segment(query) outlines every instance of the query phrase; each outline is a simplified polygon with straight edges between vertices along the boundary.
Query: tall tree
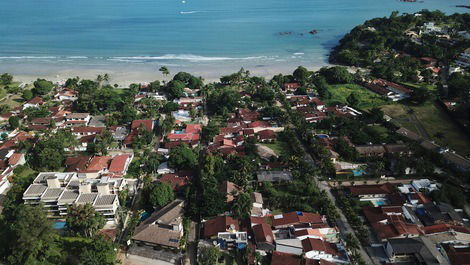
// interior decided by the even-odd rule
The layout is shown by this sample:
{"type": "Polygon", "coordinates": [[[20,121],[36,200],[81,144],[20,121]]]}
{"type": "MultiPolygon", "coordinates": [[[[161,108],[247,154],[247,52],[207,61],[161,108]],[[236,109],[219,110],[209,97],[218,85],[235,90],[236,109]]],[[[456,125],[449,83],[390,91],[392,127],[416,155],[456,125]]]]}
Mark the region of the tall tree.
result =
{"type": "Polygon", "coordinates": [[[115,249],[116,247],[113,243],[107,240],[100,236],[96,236],[89,244],[87,244],[80,255],[80,261],[79,265],[112,265],[117,264],[117,257],[115,249]]]}
{"type": "Polygon", "coordinates": [[[218,248],[213,246],[204,246],[200,248],[199,247],[197,261],[199,265],[216,265],[219,258],[221,254],[218,248]]]}
{"type": "Polygon", "coordinates": [[[86,204],[82,205],[75,205],[69,206],[67,210],[66,225],[67,229],[71,234],[90,238],[96,235],[97,232],[103,227],[106,222],[104,217],[100,213],[96,212],[91,204],[86,204]]]}
{"type": "Polygon", "coordinates": [[[157,182],[155,185],[154,183],[152,189],[150,192],[149,197],[149,201],[153,207],[160,208],[164,207],[166,205],[172,201],[175,197],[172,187],[168,184],[167,183],[157,182]]]}
{"type": "Polygon", "coordinates": [[[249,217],[252,207],[252,201],[250,195],[247,193],[240,193],[236,198],[233,204],[232,208],[232,212],[235,218],[242,220],[243,220],[249,217]]]}
{"type": "Polygon", "coordinates": [[[50,251],[54,246],[54,234],[51,223],[47,218],[46,214],[41,206],[19,205],[14,212],[14,222],[10,223],[9,228],[11,234],[8,240],[10,241],[9,248],[8,263],[13,264],[37,264],[34,262],[45,261],[49,258],[50,251]]]}

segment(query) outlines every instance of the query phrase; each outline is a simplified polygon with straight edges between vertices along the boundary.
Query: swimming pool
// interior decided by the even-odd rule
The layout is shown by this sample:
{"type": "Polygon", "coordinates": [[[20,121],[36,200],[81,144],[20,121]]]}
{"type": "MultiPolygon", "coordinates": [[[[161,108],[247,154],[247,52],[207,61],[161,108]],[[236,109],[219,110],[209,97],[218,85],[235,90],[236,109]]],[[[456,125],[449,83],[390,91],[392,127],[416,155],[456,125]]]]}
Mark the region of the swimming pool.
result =
{"type": "Polygon", "coordinates": [[[53,223],[53,229],[60,230],[65,229],[66,223],[67,222],[61,221],[57,221],[53,223]]]}

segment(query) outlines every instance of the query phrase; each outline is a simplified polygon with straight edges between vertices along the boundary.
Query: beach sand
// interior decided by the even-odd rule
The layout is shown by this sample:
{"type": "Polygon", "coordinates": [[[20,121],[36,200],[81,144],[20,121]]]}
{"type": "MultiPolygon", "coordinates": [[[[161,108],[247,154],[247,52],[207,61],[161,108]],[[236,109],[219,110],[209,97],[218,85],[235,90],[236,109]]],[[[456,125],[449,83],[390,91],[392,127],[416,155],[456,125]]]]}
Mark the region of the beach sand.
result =
{"type": "MultiPolygon", "coordinates": [[[[206,83],[218,81],[221,76],[236,72],[242,67],[250,71],[251,75],[262,76],[268,79],[277,74],[291,74],[299,66],[287,63],[283,64],[281,63],[270,65],[245,65],[226,64],[218,63],[197,65],[197,64],[180,65],[168,66],[171,75],[165,78],[158,70],[161,65],[145,63],[141,64],[90,65],[63,65],[27,63],[0,64],[0,73],[6,72],[14,75],[15,80],[25,83],[30,83],[38,78],[43,78],[55,82],[64,81],[68,78],[78,76],[84,79],[95,79],[97,75],[106,73],[110,75],[110,84],[117,84],[121,87],[127,87],[132,83],[137,83],[150,82],[156,80],[168,80],[176,73],[182,71],[190,73],[194,75],[203,77],[206,83]]],[[[303,65],[310,70],[317,70],[326,65],[303,65]]]]}

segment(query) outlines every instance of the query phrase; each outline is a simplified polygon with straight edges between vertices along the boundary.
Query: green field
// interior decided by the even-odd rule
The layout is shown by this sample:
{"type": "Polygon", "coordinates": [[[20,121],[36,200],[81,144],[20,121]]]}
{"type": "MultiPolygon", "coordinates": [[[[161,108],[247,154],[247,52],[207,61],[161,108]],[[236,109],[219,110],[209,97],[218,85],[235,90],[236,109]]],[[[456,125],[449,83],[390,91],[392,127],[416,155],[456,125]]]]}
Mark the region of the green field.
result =
{"type": "Polygon", "coordinates": [[[285,145],[285,143],[280,141],[276,141],[275,143],[262,143],[262,145],[267,147],[274,151],[277,155],[285,154],[285,152],[284,150],[286,147],[282,145],[285,145]]]}
{"type": "Polygon", "coordinates": [[[361,109],[366,109],[380,106],[388,103],[388,101],[380,96],[374,93],[359,85],[355,84],[342,84],[338,85],[330,85],[329,91],[331,94],[331,98],[325,103],[330,104],[338,103],[347,104],[347,97],[352,93],[356,93],[359,99],[359,103],[357,107],[361,109]]]}
{"type": "Polygon", "coordinates": [[[446,114],[433,104],[430,102],[424,104],[421,106],[408,106],[396,104],[392,105],[386,105],[381,107],[385,114],[392,118],[392,122],[415,132],[425,138],[428,137],[439,145],[448,146],[459,154],[464,155],[470,154],[470,141],[466,135],[454,124],[446,114]],[[410,113],[409,109],[413,110],[410,113]],[[416,118],[413,117],[413,113],[416,118]]]}

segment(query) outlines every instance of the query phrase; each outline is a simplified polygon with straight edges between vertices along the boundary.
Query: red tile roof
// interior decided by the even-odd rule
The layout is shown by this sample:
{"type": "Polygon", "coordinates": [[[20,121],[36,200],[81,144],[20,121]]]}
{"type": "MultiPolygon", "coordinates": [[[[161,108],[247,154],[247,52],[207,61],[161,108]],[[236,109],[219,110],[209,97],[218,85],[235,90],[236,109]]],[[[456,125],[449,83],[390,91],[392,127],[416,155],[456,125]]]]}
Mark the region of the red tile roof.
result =
{"type": "Polygon", "coordinates": [[[186,133],[194,133],[192,134],[200,133],[202,130],[202,125],[200,124],[187,124],[185,129],[186,133]]]}
{"type": "Polygon", "coordinates": [[[66,170],[66,172],[72,172],[79,171],[77,172],[85,171],[88,163],[90,160],[91,156],[78,156],[74,157],[68,157],[65,162],[66,170]]]}
{"type": "Polygon", "coordinates": [[[384,183],[386,184],[370,185],[362,185],[350,186],[349,189],[352,195],[356,196],[363,195],[385,194],[390,194],[394,192],[394,187],[393,185],[389,183],[384,183]]]}
{"type": "Polygon", "coordinates": [[[106,127],[96,127],[84,126],[82,127],[76,127],[72,128],[72,132],[75,133],[95,133],[97,134],[102,132],[105,128],[106,127]]]}
{"type": "Polygon", "coordinates": [[[204,236],[205,238],[209,238],[215,236],[220,232],[225,232],[229,231],[232,227],[236,230],[238,231],[239,229],[238,220],[231,218],[233,217],[227,216],[219,216],[212,219],[208,220],[204,223],[204,236]]]}
{"type": "Polygon", "coordinates": [[[23,156],[24,158],[24,154],[20,153],[16,153],[12,154],[8,160],[8,164],[11,166],[13,166],[17,164],[20,160],[23,156]]]}
{"type": "Polygon", "coordinates": [[[336,247],[337,246],[331,243],[327,242],[326,242],[320,239],[311,238],[307,238],[303,240],[301,240],[303,249],[304,252],[317,251],[326,253],[331,255],[336,256],[338,255],[338,251],[336,247]]]}
{"type": "Polygon", "coordinates": [[[253,232],[255,240],[257,244],[262,243],[266,243],[273,244],[274,242],[274,236],[272,231],[271,226],[265,223],[261,223],[263,224],[258,224],[252,227],[253,232]]]}
{"type": "Polygon", "coordinates": [[[165,174],[158,180],[161,182],[166,183],[172,186],[173,190],[177,190],[187,185],[189,181],[188,177],[181,177],[176,174],[165,174]]]}
{"type": "Polygon", "coordinates": [[[389,216],[387,223],[376,223],[372,224],[372,228],[380,239],[384,240],[392,238],[408,236],[410,235],[419,236],[421,232],[418,226],[414,224],[405,223],[402,217],[394,216],[389,216]]]}
{"type": "Polygon", "coordinates": [[[27,102],[27,104],[31,104],[33,105],[37,104],[41,104],[43,103],[43,99],[41,97],[37,96],[33,98],[27,102]]]}
{"type": "Polygon", "coordinates": [[[463,233],[470,234],[470,228],[465,227],[461,226],[446,224],[435,224],[437,225],[428,226],[424,227],[423,230],[425,234],[429,234],[442,233],[452,231],[463,233]]]}
{"type": "Polygon", "coordinates": [[[323,218],[321,215],[314,213],[301,212],[297,212],[293,211],[295,212],[284,213],[281,217],[274,216],[273,222],[273,226],[275,227],[282,226],[287,226],[306,223],[313,224],[319,223],[323,223],[323,218]]]}
{"type": "Polygon", "coordinates": [[[118,155],[113,158],[110,164],[109,168],[109,172],[119,174],[124,174],[124,171],[126,171],[126,165],[128,161],[131,157],[131,155],[127,154],[123,154],[125,155],[118,155]]]}
{"type": "Polygon", "coordinates": [[[301,265],[302,261],[302,260],[301,256],[287,253],[280,252],[278,251],[274,251],[272,254],[271,265],[301,265]]]}
{"type": "Polygon", "coordinates": [[[250,128],[255,128],[259,127],[264,128],[268,128],[272,126],[267,122],[265,121],[255,121],[248,124],[249,129],[250,128]]]}
{"type": "Polygon", "coordinates": [[[133,122],[132,120],[131,128],[132,130],[137,129],[143,124],[146,129],[146,130],[151,131],[153,130],[154,122],[151,120],[134,120],[133,122]]]}
{"type": "Polygon", "coordinates": [[[269,140],[276,139],[276,134],[273,130],[265,129],[266,130],[262,130],[257,133],[258,135],[260,140],[269,140]]]}
{"type": "Polygon", "coordinates": [[[108,164],[111,159],[111,157],[109,156],[95,156],[90,162],[88,167],[87,167],[86,171],[91,173],[92,172],[98,172],[106,168],[106,169],[108,168],[108,164]]]}

